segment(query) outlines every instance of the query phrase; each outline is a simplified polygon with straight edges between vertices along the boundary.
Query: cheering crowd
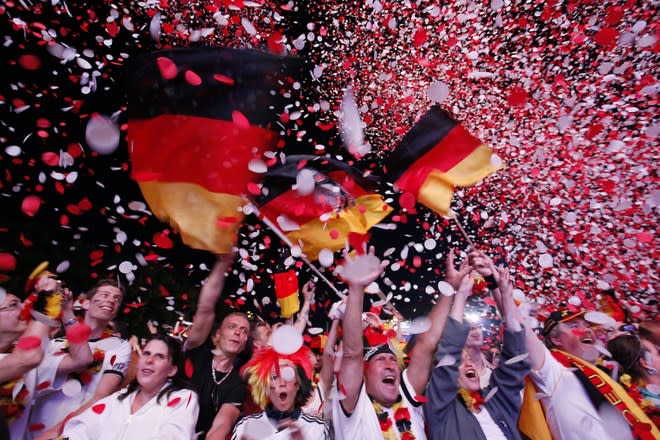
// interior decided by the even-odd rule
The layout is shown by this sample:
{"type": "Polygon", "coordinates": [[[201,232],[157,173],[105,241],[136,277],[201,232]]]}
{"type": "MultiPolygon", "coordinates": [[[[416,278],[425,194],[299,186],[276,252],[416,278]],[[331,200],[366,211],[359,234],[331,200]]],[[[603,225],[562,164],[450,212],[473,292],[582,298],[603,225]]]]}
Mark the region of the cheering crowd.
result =
{"type": "Polygon", "coordinates": [[[192,324],[184,334],[170,335],[154,332],[145,340],[126,340],[115,320],[127,292],[118,279],[103,279],[77,299],[55,275],[40,267],[29,276],[24,299],[7,292],[0,306],[0,403],[4,436],[13,439],[267,439],[524,439],[660,439],[660,326],[657,321],[625,322],[601,319],[607,314],[573,307],[558,309],[538,318],[542,323],[537,333],[531,324],[530,308],[514,298],[512,278],[507,267],[495,265],[488,255],[472,249],[457,268],[453,249],[446,258],[445,278],[452,291],[442,291],[419,331],[404,333],[401,316],[365,311],[364,289],[380,276],[384,266],[371,250],[345,257],[342,275],[349,287],[348,294],[330,313],[331,323],[320,347],[309,347],[302,338],[316,287],[310,282],[301,287],[304,301],[297,315],[275,324],[234,311],[219,319],[215,309],[234,255],[220,255],[201,290],[192,324]],[[497,341],[486,344],[481,324],[467,318],[466,305],[472,296],[492,296],[503,328],[497,341]]]}

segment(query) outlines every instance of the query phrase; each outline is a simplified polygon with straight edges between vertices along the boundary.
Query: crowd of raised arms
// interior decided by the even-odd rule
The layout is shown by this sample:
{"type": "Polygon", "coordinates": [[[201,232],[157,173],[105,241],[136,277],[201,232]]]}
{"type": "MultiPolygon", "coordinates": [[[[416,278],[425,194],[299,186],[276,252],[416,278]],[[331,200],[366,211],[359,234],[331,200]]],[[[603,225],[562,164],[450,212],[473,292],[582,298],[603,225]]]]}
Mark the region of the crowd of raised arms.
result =
{"type": "Polygon", "coordinates": [[[147,339],[123,336],[116,318],[127,291],[117,279],[102,279],[85,294],[75,297],[54,274],[37,267],[28,280],[24,299],[7,292],[0,305],[0,434],[9,439],[209,439],[348,439],[539,439],[660,439],[660,325],[657,321],[584,310],[574,307],[557,309],[544,316],[530,316],[530,309],[514,293],[511,273],[484,253],[471,248],[456,266],[453,249],[445,260],[444,289],[423,322],[425,327],[411,336],[402,331],[401,318],[395,313],[385,316],[363,311],[365,288],[379,277],[383,269],[372,248],[354,256],[345,255],[343,274],[349,293],[332,308],[322,343],[311,347],[302,338],[317,287],[311,281],[302,286],[303,303],[297,314],[276,324],[235,311],[219,319],[215,309],[234,255],[220,255],[201,289],[192,323],[183,334],[169,335],[153,331],[147,339]],[[488,295],[496,305],[502,330],[492,343],[487,343],[482,325],[466,318],[466,305],[473,295],[488,295]]]}

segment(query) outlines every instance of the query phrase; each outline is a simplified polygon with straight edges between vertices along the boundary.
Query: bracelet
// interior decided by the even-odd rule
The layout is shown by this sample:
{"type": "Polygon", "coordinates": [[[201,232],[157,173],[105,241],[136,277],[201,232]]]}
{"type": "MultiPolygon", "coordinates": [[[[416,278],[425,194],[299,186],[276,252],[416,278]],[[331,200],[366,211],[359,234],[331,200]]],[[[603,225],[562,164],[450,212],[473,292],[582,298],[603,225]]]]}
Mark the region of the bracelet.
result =
{"type": "Polygon", "coordinates": [[[63,321],[63,326],[66,327],[68,327],[73,325],[77,323],[78,323],[78,319],[74,317],[70,319],[64,322],[63,321]]]}
{"type": "Polygon", "coordinates": [[[493,274],[489,274],[491,275],[484,276],[484,279],[487,285],[487,286],[490,290],[494,290],[498,288],[498,285],[496,280],[493,274]]]}

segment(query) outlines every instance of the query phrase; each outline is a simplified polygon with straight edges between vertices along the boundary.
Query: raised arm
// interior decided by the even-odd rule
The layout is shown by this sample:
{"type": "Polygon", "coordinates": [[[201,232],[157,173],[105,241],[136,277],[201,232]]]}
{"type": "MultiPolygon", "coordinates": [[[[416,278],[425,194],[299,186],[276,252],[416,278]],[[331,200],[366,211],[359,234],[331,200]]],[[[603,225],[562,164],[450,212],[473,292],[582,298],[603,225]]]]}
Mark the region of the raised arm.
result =
{"type": "MultiPolygon", "coordinates": [[[[410,357],[410,362],[407,368],[408,372],[408,379],[418,395],[422,395],[428,382],[432,367],[434,355],[438,344],[441,338],[450,312],[453,297],[442,295],[434,306],[428,316],[431,322],[431,326],[429,330],[419,335],[410,357]]],[[[462,280],[471,268],[465,259],[457,271],[454,265],[454,249],[452,248],[449,253],[446,264],[446,280],[454,289],[458,289],[462,280]]]]}
{"type": "Polygon", "coordinates": [[[302,292],[304,300],[303,304],[297,316],[294,326],[302,335],[307,325],[310,307],[314,297],[315,291],[315,284],[311,280],[303,285],[302,292]]]}
{"type": "Polygon", "coordinates": [[[69,347],[69,352],[59,363],[57,367],[57,373],[63,375],[86,368],[93,360],[92,352],[88,341],[91,334],[91,328],[83,322],[78,322],[74,314],[73,307],[73,296],[68,289],[64,289],[62,304],[62,320],[66,331],[66,335],[69,347]]]}
{"type": "Polygon", "coordinates": [[[474,282],[470,275],[464,277],[454,297],[454,304],[437,350],[436,357],[436,364],[432,371],[429,385],[426,391],[427,402],[425,409],[425,413],[429,419],[440,420],[449,404],[453,401],[459,388],[458,379],[462,353],[470,328],[463,320],[464,305],[472,289],[474,282]]]}
{"type": "Polygon", "coordinates": [[[185,344],[185,349],[190,350],[204,343],[208,337],[214,324],[216,304],[222,292],[227,271],[233,261],[234,253],[219,255],[215,264],[201,289],[192,325],[185,344]]]}
{"type": "Polygon", "coordinates": [[[528,325],[524,325],[525,319],[521,314],[519,309],[514,303],[512,295],[513,288],[510,279],[509,270],[506,268],[498,268],[499,278],[499,289],[501,293],[503,303],[509,303],[509,307],[513,309],[511,313],[512,317],[518,322],[523,324],[522,326],[525,332],[525,345],[529,356],[528,358],[531,368],[538,371],[543,367],[547,349],[538,337],[528,325]]]}
{"type": "MultiPolygon", "coordinates": [[[[339,384],[343,389],[346,396],[341,402],[344,410],[351,414],[357,404],[363,380],[364,366],[364,349],[362,327],[362,311],[365,287],[377,278],[382,271],[382,264],[367,271],[355,270],[355,272],[362,272],[360,276],[351,277],[348,281],[349,285],[349,293],[342,326],[343,332],[343,358],[338,377],[339,384]]],[[[347,262],[344,267],[344,274],[362,266],[369,259],[375,258],[373,254],[375,249],[371,248],[369,254],[356,257],[353,261],[346,256],[347,262]]]]}
{"type": "Polygon", "coordinates": [[[340,321],[335,319],[332,323],[325,346],[323,350],[321,362],[321,369],[319,373],[323,396],[328,396],[330,388],[332,384],[332,379],[334,371],[334,361],[335,349],[339,329],[340,321]]]}

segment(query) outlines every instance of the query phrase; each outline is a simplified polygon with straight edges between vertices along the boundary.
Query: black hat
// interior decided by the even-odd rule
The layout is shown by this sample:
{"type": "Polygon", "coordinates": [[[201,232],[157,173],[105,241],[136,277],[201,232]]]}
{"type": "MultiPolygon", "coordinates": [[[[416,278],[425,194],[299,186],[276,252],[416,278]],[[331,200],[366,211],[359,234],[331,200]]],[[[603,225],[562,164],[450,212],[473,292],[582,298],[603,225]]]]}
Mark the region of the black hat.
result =
{"type": "Polygon", "coordinates": [[[569,321],[576,318],[580,317],[585,314],[585,310],[572,311],[567,309],[562,310],[557,310],[552,312],[544,322],[543,332],[543,336],[547,337],[552,330],[560,323],[569,321]]]}

